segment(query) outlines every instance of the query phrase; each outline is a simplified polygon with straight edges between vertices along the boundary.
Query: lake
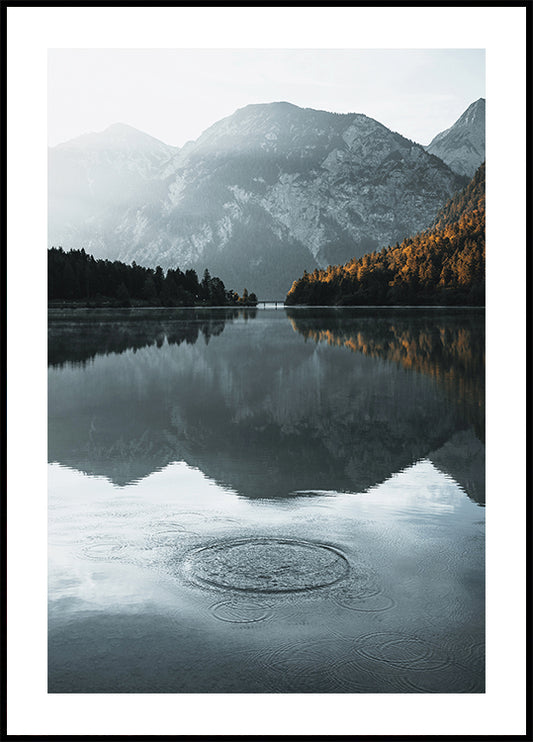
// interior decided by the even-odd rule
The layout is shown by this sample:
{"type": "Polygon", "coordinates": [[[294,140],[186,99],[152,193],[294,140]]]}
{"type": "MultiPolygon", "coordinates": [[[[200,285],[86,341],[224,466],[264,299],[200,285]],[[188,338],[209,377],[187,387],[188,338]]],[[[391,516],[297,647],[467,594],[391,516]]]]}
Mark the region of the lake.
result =
{"type": "Polygon", "coordinates": [[[49,310],[49,691],[53,693],[483,693],[485,688],[485,580],[484,311],[470,309],[266,308],[250,309],[49,310]]]}

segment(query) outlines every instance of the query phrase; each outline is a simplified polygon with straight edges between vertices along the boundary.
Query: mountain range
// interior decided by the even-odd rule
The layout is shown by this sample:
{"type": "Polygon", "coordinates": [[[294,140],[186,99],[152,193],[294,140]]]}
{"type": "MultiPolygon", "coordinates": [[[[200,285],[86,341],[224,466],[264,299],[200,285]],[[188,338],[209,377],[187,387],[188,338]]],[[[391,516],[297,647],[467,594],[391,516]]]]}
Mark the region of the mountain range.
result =
{"type": "Polygon", "coordinates": [[[282,298],[296,276],[305,271],[357,257],[429,227],[441,206],[468,181],[456,161],[461,161],[472,129],[470,156],[481,157],[479,141],[481,106],[480,100],[471,106],[453,127],[437,136],[426,149],[362,114],[340,114],[301,108],[286,102],[248,105],[210,127],[196,140],[177,149],[121,123],[100,133],[86,135],[49,149],[49,245],[85,249],[95,256],[153,267],[209,270],[238,290],[245,286],[263,298],[282,298]]]}

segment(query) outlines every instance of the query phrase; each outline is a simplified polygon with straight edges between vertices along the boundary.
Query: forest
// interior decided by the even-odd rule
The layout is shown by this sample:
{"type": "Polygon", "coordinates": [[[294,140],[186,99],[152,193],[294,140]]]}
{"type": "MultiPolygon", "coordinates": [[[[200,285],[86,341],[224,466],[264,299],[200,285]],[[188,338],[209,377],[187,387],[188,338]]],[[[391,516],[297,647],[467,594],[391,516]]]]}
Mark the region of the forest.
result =
{"type": "Polygon", "coordinates": [[[131,266],[121,262],[95,258],[83,249],[66,251],[59,247],[53,247],[48,250],[48,296],[49,306],[71,305],[93,307],[163,306],[168,307],[213,306],[257,306],[257,296],[245,288],[241,296],[232,290],[227,290],[222,280],[216,276],[212,277],[206,268],[200,281],[195,270],[189,269],[184,272],[179,268],[169,269],[165,273],[159,265],[154,269],[140,266],[133,262],[131,266]]]}
{"type": "Polygon", "coordinates": [[[472,180],[464,189],[453,196],[438,213],[433,224],[429,229],[395,244],[340,265],[330,266],[307,273],[293,283],[284,303],[289,305],[485,305],[485,166],[483,162],[472,180]]]}

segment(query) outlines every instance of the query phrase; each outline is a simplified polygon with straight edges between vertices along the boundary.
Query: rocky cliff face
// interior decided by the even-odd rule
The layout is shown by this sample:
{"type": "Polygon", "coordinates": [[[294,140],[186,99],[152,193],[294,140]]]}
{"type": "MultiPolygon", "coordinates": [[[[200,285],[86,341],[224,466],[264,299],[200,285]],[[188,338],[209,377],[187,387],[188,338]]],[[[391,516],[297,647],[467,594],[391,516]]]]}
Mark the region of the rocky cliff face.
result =
{"type": "Polygon", "coordinates": [[[201,272],[206,266],[232,288],[253,290],[262,298],[281,298],[302,270],[346,261],[428,227],[448,197],[466,182],[434,155],[362,114],[337,114],[299,108],[286,102],[247,106],[209,128],[196,140],[177,151],[147,136],[145,150],[138,153],[135,147],[118,148],[116,166],[109,142],[101,149],[98,135],[77,140],[74,155],[64,144],[50,152],[50,244],[86,249],[96,255],[152,266],[194,268],[201,272]],[[75,183],[78,176],[84,187],[66,189],[65,182],[75,183]]]}
{"type": "Polygon", "coordinates": [[[481,164],[485,161],[485,99],[481,98],[470,105],[452,127],[436,135],[426,149],[430,153],[440,158],[456,173],[472,177],[481,164]]]}

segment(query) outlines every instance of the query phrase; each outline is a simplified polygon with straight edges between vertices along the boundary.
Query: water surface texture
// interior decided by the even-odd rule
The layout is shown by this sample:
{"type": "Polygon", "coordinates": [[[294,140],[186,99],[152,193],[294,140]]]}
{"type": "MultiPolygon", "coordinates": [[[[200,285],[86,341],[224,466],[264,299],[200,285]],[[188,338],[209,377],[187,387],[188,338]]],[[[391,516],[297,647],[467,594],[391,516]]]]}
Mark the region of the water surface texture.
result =
{"type": "Polygon", "coordinates": [[[49,691],[55,693],[479,693],[484,691],[484,317],[478,310],[338,309],[51,310],[49,320],[49,691]]]}

